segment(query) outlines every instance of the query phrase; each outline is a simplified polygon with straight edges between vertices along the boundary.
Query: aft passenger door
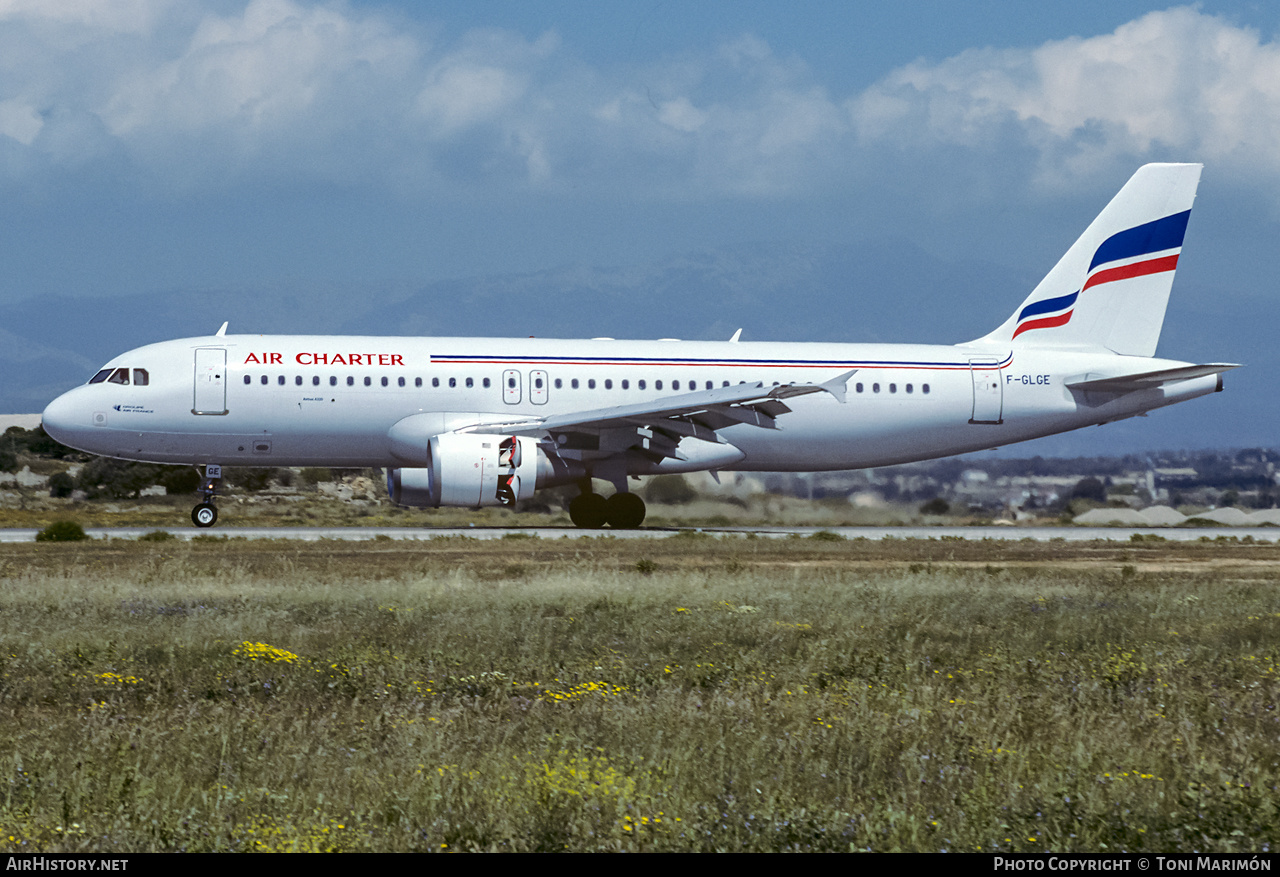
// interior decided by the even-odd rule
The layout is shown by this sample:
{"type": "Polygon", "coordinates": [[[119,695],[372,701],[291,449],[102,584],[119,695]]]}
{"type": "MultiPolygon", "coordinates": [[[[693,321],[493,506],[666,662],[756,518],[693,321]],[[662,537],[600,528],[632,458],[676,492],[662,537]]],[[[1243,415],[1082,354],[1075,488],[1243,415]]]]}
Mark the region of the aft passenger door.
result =
{"type": "Polygon", "coordinates": [[[970,363],[973,391],[973,406],[970,424],[999,424],[1003,422],[1002,415],[1003,390],[999,362],[993,359],[987,360],[973,359],[970,363]]]}
{"type": "Polygon", "coordinates": [[[226,405],[226,351],[222,348],[199,348],[195,350],[193,415],[224,415],[228,413],[226,405]]]}

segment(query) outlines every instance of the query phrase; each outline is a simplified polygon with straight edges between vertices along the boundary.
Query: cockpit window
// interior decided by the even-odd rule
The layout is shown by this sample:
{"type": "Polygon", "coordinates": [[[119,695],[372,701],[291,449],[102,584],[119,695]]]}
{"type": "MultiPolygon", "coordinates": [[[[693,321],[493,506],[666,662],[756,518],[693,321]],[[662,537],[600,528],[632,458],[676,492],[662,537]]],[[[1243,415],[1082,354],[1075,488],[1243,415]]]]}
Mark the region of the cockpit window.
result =
{"type": "Polygon", "coordinates": [[[129,378],[129,370],[126,368],[119,368],[114,370],[107,380],[112,383],[127,385],[130,383],[129,378]]]}
{"type": "Polygon", "coordinates": [[[133,371],[133,384],[136,386],[147,386],[149,383],[149,375],[147,370],[135,368],[133,371]]]}
{"type": "Polygon", "coordinates": [[[89,384],[93,384],[100,383],[106,380],[108,376],[112,373],[112,369],[102,369],[90,379],[89,384]]]}

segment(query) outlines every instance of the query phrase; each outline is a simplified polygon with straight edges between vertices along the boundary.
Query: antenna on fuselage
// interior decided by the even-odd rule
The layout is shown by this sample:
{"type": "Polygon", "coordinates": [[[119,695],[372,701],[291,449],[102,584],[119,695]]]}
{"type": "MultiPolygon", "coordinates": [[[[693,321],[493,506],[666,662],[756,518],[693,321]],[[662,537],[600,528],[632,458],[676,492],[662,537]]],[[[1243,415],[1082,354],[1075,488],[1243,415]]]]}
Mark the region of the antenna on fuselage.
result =
{"type": "Polygon", "coordinates": [[[742,332],[742,328],[739,328],[733,335],[730,339],[729,338],[730,343],[737,343],[739,340],[742,332]]]}
{"type": "Polygon", "coordinates": [[[217,332],[215,333],[215,337],[224,337],[230,321],[225,321],[221,326],[217,332]]]}

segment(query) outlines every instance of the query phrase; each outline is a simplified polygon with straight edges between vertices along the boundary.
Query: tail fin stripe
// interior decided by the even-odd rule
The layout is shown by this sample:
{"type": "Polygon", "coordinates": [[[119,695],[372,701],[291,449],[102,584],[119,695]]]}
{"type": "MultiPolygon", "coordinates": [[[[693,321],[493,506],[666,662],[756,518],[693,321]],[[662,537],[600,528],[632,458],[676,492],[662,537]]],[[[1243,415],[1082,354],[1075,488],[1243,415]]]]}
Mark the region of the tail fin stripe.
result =
{"type": "Polygon", "coordinates": [[[1097,249],[1087,271],[1092,272],[1098,265],[1166,250],[1175,249],[1182,246],[1191,211],[1187,210],[1119,232],[1105,240],[1097,249]]]}
{"type": "Polygon", "coordinates": [[[1030,317],[1062,310],[1071,307],[1081,292],[1078,291],[1064,296],[1035,302],[1022,309],[1018,316],[1019,325],[1024,320],[1030,317]]]}
{"type": "Polygon", "coordinates": [[[1069,310],[1064,313],[1051,317],[1028,321],[1019,325],[1011,337],[1016,338],[1024,332],[1041,328],[1050,328],[1064,325],[1069,322],[1074,312],[1073,310],[1069,310]]]}
{"type": "Polygon", "coordinates": [[[1099,271],[1091,276],[1085,284],[1082,291],[1087,290],[1092,287],[1110,282],[1171,271],[1175,270],[1179,256],[1175,254],[1164,257],[1099,271]]]}

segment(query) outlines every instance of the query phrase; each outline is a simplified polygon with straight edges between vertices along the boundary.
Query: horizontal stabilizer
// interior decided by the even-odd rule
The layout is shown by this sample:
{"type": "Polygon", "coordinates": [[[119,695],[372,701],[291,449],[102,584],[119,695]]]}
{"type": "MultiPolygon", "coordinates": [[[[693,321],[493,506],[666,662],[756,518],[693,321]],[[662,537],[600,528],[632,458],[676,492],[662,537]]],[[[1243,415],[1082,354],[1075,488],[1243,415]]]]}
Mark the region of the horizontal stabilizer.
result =
{"type": "Polygon", "coordinates": [[[1074,390],[1103,391],[1122,393],[1152,388],[1168,384],[1221,373],[1239,367],[1238,364],[1213,363],[1181,367],[1107,378],[1067,381],[1066,386],[1074,390]]]}

